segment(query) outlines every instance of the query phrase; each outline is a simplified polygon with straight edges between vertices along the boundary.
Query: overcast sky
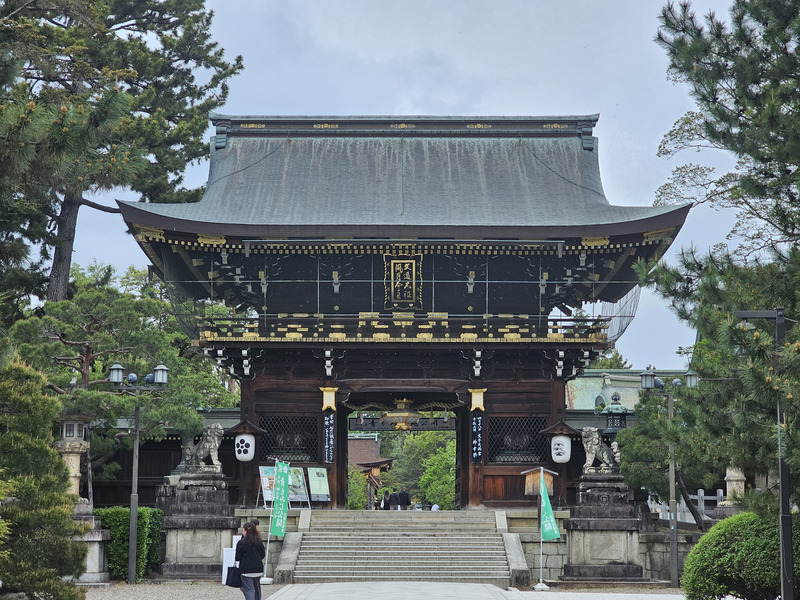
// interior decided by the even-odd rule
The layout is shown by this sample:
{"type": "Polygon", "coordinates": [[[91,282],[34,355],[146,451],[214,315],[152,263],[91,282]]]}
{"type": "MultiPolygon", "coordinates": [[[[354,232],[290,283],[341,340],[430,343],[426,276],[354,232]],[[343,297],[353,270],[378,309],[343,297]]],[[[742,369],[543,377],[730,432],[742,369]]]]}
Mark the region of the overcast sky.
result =
{"type": "MultiPolygon", "coordinates": [[[[686,87],[667,81],[665,52],[653,42],[662,1],[655,0],[398,0],[389,3],[372,0],[207,0],[215,15],[213,34],[230,59],[240,53],[244,58],[244,73],[229,81],[231,91],[228,103],[220,113],[244,115],[601,115],[594,134],[599,138],[599,160],[606,196],[613,205],[651,205],[656,191],[676,164],[697,160],[696,155],[680,156],[673,162],[656,157],[657,145],[673,123],[693,106],[686,87]]],[[[685,368],[685,360],[675,354],[678,348],[694,342],[694,333],[678,323],[665,304],[645,291],[636,318],[616,346],[638,370],[652,363],[660,369],[685,368]]],[[[85,266],[94,260],[115,265],[121,273],[130,265],[146,267],[146,257],[126,231],[121,217],[83,209],[79,221],[74,262],[85,266]]],[[[679,248],[694,245],[703,251],[724,240],[734,218],[700,206],[691,211],[687,223],[666,257],[672,263],[679,248]]],[[[729,0],[704,0],[693,3],[698,13],[705,14],[710,9],[726,16],[729,0]]],[[[186,182],[194,187],[205,183],[207,163],[191,168],[186,182]]],[[[114,198],[137,199],[123,191],[96,200],[111,205],[114,198]]]]}

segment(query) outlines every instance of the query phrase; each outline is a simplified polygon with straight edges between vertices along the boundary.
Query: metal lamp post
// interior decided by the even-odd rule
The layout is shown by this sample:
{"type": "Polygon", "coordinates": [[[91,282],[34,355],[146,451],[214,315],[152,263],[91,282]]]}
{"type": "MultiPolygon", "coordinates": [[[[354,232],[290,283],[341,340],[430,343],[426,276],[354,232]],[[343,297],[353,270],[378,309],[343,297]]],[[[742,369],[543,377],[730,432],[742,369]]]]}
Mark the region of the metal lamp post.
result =
{"type": "MultiPolygon", "coordinates": [[[[670,583],[672,587],[679,587],[678,546],[677,503],[675,490],[676,482],[676,471],[675,448],[674,442],[670,440],[668,445],[669,461],[669,519],[670,541],[670,583]]],[[[648,367],[647,371],[640,374],[641,380],[641,387],[649,394],[666,396],[668,404],[668,419],[671,424],[674,418],[674,404],[672,394],[664,391],[666,384],[661,378],[656,377],[655,373],[648,367]],[[659,390],[652,393],[653,388],[659,390]]],[[[690,371],[685,374],[686,386],[690,388],[696,387],[699,378],[694,372],[690,371]]],[[[672,385],[682,385],[681,380],[676,378],[672,385]]]]}
{"type": "MultiPolygon", "coordinates": [[[[781,410],[780,400],[778,400],[777,407],[778,435],[778,465],[780,509],[779,524],[780,541],[781,595],[782,600],[793,600],[794,596],[793,580],[794,582],[792,527],[790,507],[790,473],[788,464],[783,456],[781,437],[781,432],[783,428],[784,416],[781,410]]],[[[762,319],[774,322],[774,332],[776,351],[783,346],[785,338],[785,321],[784,308],[776,308],[772,310],[733,311],[734,315],[746,321],[750,319],[762,319]]]]}
{"type": "Polygon", "coordinates": [[[144,385],[135,385],[138,379],[136,375],[131,373],[124,382],[123,375],[124,369],[120,364],[116,363],[110,367],[109,381],[114,385],[115,389],[134,392],[136,396],[134,416],[134,432],[131,494],[130,499],[129,544],[128,569],[128,584],[136,584],[136,570],[138,514],[138,463],[139,453],[140,407],[139,396],[142,391],[152,392],[165,386],[167,382],[168,369],[161,361],[151,374],[146,375],[144,385]]]}

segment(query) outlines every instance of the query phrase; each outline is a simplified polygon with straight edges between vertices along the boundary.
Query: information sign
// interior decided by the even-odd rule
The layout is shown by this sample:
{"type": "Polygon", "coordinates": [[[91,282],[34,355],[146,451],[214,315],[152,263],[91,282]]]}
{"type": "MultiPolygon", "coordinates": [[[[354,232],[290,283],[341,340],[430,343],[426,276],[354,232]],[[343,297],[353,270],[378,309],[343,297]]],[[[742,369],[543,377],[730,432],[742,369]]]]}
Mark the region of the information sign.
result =
{"type": "Polygon", "coordinates": [[[289,483],[288,502],[309,502],[309,498],[306,486],[304,474],[302,467],[291,467],[289,470],[289,483]]]}
{"type": "Polygon", "coordinates": [[[310,467],[307,469],[308,473],[310,495],[312,501],[330,501],[331,497],[330,496],[329,484],[327,476],[327,470],[324,468],[310,467]]]}

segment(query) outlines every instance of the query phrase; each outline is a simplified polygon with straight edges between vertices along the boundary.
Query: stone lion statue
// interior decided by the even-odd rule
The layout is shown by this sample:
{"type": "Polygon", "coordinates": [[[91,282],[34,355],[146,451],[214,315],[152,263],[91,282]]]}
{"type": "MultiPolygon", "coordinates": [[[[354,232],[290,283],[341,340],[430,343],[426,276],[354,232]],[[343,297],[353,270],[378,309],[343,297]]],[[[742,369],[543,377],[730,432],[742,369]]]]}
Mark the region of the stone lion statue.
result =
{"type": "Polygon", "coordinates": [[[620,451],[617,443],[613,441],[610,447],[603,443],[599,429],[595,427],[585,427],[582,431],[582,440],[586,456],[586,461],[584,465],[583,471],[588,472],[593,469],[595,458],[601,462],[601,470],[605,471],[619,467],[620,461],[620,451]]]}
{"type": "Polygon", "coordinates": [[[221,463],[218,457],[218,450],[223,436],[224,430],[220,423],[213,423],[204,428],[200,442],[195,445],[191,439],[185,444],[183,449],[184,455],[184,461],[187,467],[192,466],[198,467],[203,466],[205,458],[210,458],[212,464],[217,470],[221,470],[221,463]]]}

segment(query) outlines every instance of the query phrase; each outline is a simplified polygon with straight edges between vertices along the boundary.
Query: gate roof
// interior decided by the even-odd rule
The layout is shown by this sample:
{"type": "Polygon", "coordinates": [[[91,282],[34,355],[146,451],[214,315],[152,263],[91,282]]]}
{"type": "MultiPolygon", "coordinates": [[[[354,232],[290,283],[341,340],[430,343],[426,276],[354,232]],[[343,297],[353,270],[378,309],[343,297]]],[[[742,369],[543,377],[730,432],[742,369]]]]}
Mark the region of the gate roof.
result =
{"type": "Polygon", "coordinates": [[[248,238],[317,238],[345,237],[400,238],[433,237],[543,239],[628,235],[668,228],[680,228],[690,207],[612,206],[605,197],[599,172],[597,139],[591,133],[599,115],[542,117],[259,117],[214,115],[212,121],[218,130],[213,139],[207,189],[199,204],[119,203],[128,224],[209,235],[215,234],[248,238]]]}

